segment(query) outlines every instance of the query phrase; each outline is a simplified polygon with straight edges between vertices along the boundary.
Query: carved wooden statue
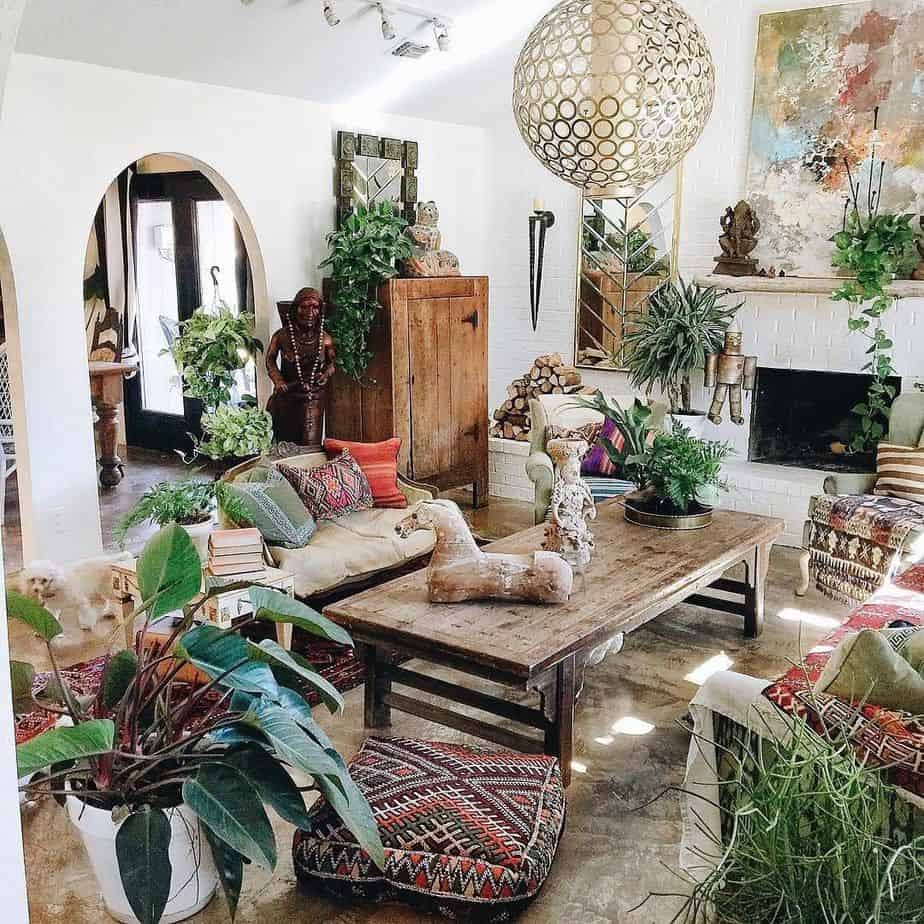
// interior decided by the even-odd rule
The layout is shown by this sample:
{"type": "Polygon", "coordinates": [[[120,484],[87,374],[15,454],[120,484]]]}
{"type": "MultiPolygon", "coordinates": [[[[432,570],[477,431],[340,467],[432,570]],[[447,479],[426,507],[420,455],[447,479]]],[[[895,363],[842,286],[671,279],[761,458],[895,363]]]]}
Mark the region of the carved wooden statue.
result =
{"type": "Polygon", "coordinates": [[[283,327],[271,337],[265,359],[267,372],[275,388],[266,406],[273,419],[274,436],[277,442],[286,441],[313,448],[321,448],[328,384],[335,370],[335,352],[333,340],[324,330],[324,304],[320,293],[312,288],[302,288],[291,303],[279,302],[278,308],[283,327]]]}
{"type": "Polygon", "coordinates": [[[461,272],[459,258],[452,253],[441,249],[441,233],[438,228],[439,212],[435,202],[419,203],[417,224],[408,227],[405,232],[411,240],[413,247],[413,255],[402,263],[404,277],[417,278],[459,276],[461,272]]]}
{"type": "Polygon", "coordinates": [[[757,236],[761,227],[761,223],[749,204],[742,199],[734,208],[728,207],[720,222],[723,233],[718,239],[723,253],[717,258],[715,272],[720,275],[743,276],[753,275],[757,268],[757,260],[749,256],[758,244],[757,236]]]}
{"type": "Polygon", "coordinates": [[[590,562],[594,546],[594,539],[586,521],[596,519],[597,511],[590,489],[581,479],[581,461],[589,448],[587,442],[580,440],[554,439],[548,442],[547,450],[556,464],[556,479],[551,501],[551,521],[546,530],[544,548],[561,555],[578,573],[582,573],[590,562]]]}
{"type": "Polygon", "coordinates": [[[436,544],[427,572],[428,595],[432,603],[450,603],[494,598],[543,603],[564,603],[570,598],[573,582],[573,573],[570,565],[554,552],[540,551],[525,555],[485,553],[478,548],[458,507],[451,501],[440,499],[424,503],[397,524],[396,533],[405,538],[418,529],[433,529],[436,533],[436,544]]]}
{"type": "Polygon", "coordinates": [[[744,424],[742,391],[750,392],[755,388],[756,380],[758,357],[742,355],[743,334],[735,319],[726,330],[723,353],[707,355],[704,386],[715,389],[713,400],[708,414],[710,421],[717,425],[722,422],[722,411],[727,397],[729,403],[731,419],[738,426],[744,424]]]}

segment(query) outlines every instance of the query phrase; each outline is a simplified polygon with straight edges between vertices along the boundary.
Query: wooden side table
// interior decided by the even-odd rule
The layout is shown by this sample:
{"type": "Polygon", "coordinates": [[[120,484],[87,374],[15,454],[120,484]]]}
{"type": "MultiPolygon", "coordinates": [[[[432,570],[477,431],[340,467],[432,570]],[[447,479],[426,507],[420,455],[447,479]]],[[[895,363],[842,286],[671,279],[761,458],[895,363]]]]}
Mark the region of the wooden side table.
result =
{"type": "MultiPolygon", "coordinates": [[[[128,622],[132,613],[142,600],[137,581],[136,560],[126,562],[114,562],[111,567],[111,584],[115,601],[120,606],[125,629],[127,646],[132,647],[135,627],[128,622]]],[[[206,621],[222,628],[230,628],[237,619],[250,615],[252,611],[247,589],[237,589],[221,593],[209,599],[200,612],[206,621]]],[[[256,585],[274,588],[294,598],[294,574],[275,568],[267,567],[265,579],[251,582],[256,585]]],[[[292,624],[276,623],[277,641],[287,650],[291,650],[292,624]]],[[[203,592],[205,588],[206,572],[203,566],[203,592]]]]}

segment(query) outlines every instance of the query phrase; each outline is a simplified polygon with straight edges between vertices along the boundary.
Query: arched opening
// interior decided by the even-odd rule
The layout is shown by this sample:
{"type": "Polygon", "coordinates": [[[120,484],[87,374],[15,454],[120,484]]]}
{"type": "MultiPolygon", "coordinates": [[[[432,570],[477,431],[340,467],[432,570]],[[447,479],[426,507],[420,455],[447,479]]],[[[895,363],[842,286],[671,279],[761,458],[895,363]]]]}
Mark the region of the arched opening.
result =
{"type": "MultiPolygon", "coordinates": [[[[170,152],[139,157],[117,176],[103,194],[89,232],[83,278],[84,315],[100,482],[100,514],[104,548],[115,548],[112,527],[152,484],[181,479],[190,472],[180,457],[200,436],[204,403],[182,383],[172,351],[177,338],[192,316],[264,316],[268,299],[264,265],[253,227],[237,195],[215,169],[194,158],[170,152]]],[[[266,399],[253,356],[248,355],[235,375],[229,403],[266,399]]]]}

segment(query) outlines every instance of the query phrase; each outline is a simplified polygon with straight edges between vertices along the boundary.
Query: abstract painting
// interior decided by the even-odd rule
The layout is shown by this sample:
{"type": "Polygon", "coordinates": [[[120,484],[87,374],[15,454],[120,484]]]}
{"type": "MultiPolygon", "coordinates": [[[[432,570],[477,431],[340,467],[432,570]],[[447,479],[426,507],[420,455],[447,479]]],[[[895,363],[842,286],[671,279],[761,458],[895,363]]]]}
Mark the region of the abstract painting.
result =
{"type": "Polygon", "coordinates": [[[747,182],[748,198],[763,223],[757,255],[763,266],[780,266],[793,276],[833,276],[830,237],[840,229],[849,187],[845,157],[856,176],[868,177],[867,160],[875,139],[877,156],[887,161],[882,204],[883,211],[924,212],[924,0],[878,0],[768,14],[760,17],[747,182]],[[874,112],[878,106],[879,132],[874,136],[874,112]]]}

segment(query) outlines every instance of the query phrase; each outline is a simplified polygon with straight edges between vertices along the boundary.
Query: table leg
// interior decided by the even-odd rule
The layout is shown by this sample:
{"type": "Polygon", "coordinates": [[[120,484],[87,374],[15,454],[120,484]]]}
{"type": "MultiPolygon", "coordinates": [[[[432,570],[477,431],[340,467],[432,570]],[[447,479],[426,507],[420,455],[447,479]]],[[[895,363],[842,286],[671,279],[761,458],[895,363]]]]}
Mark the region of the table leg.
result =
{"type": "Polygon", "coordinates": [[[133,649],[135,643],[134,620],[133,615],[135,608],[135,602],[133,597],[129,596],[117,596],[114,601],[119,608],[121,625],[123,629],[126,647],[128,649],[133,649]]]}
{"type": "Polygon", "coordinates": [[[553,692],[554,702],[554,719],[545,736],[545,750],[547,754],[558,757],[561,767],[563,787],[568,787],[571,781],[574,731],[573,727],[576,689],[575,682],[576,655],[572,654],[557,665],[553,692]]]}
{"type": "Polygon", "coordinates": [[[370,644],[361,644],[360,653],[364,661],[365,673],[364,702],[364,720],[366,728],[385,728],[391,726],[391,709],[382,699],[391,689],[391,682],[382,669],[384,663],[381,650],[370,644]]]}
{"type": "Polygon", "coordinates": [[[277,642],[287,651],[292,651],[293,625],[290,623],[276,623],[276,628],[277,642]]]}
{"type": "Polygon", "coordinates": [[[746,564],[745,613],[745,637],[750,638],[758,638],[763,631],[765,614],[765,588],[772,543],[757,546],[746,564]]]}
{"type": "Polygon", "coordinates": [[[99,461],[101,468],[99,479],[102,485],[108,487],[118,486],[124,475],[123,463],[117,452],[117,406],[99,401],[96,405],[96,411],[99,418],[99,439],[101,455],[99,461]]]}

